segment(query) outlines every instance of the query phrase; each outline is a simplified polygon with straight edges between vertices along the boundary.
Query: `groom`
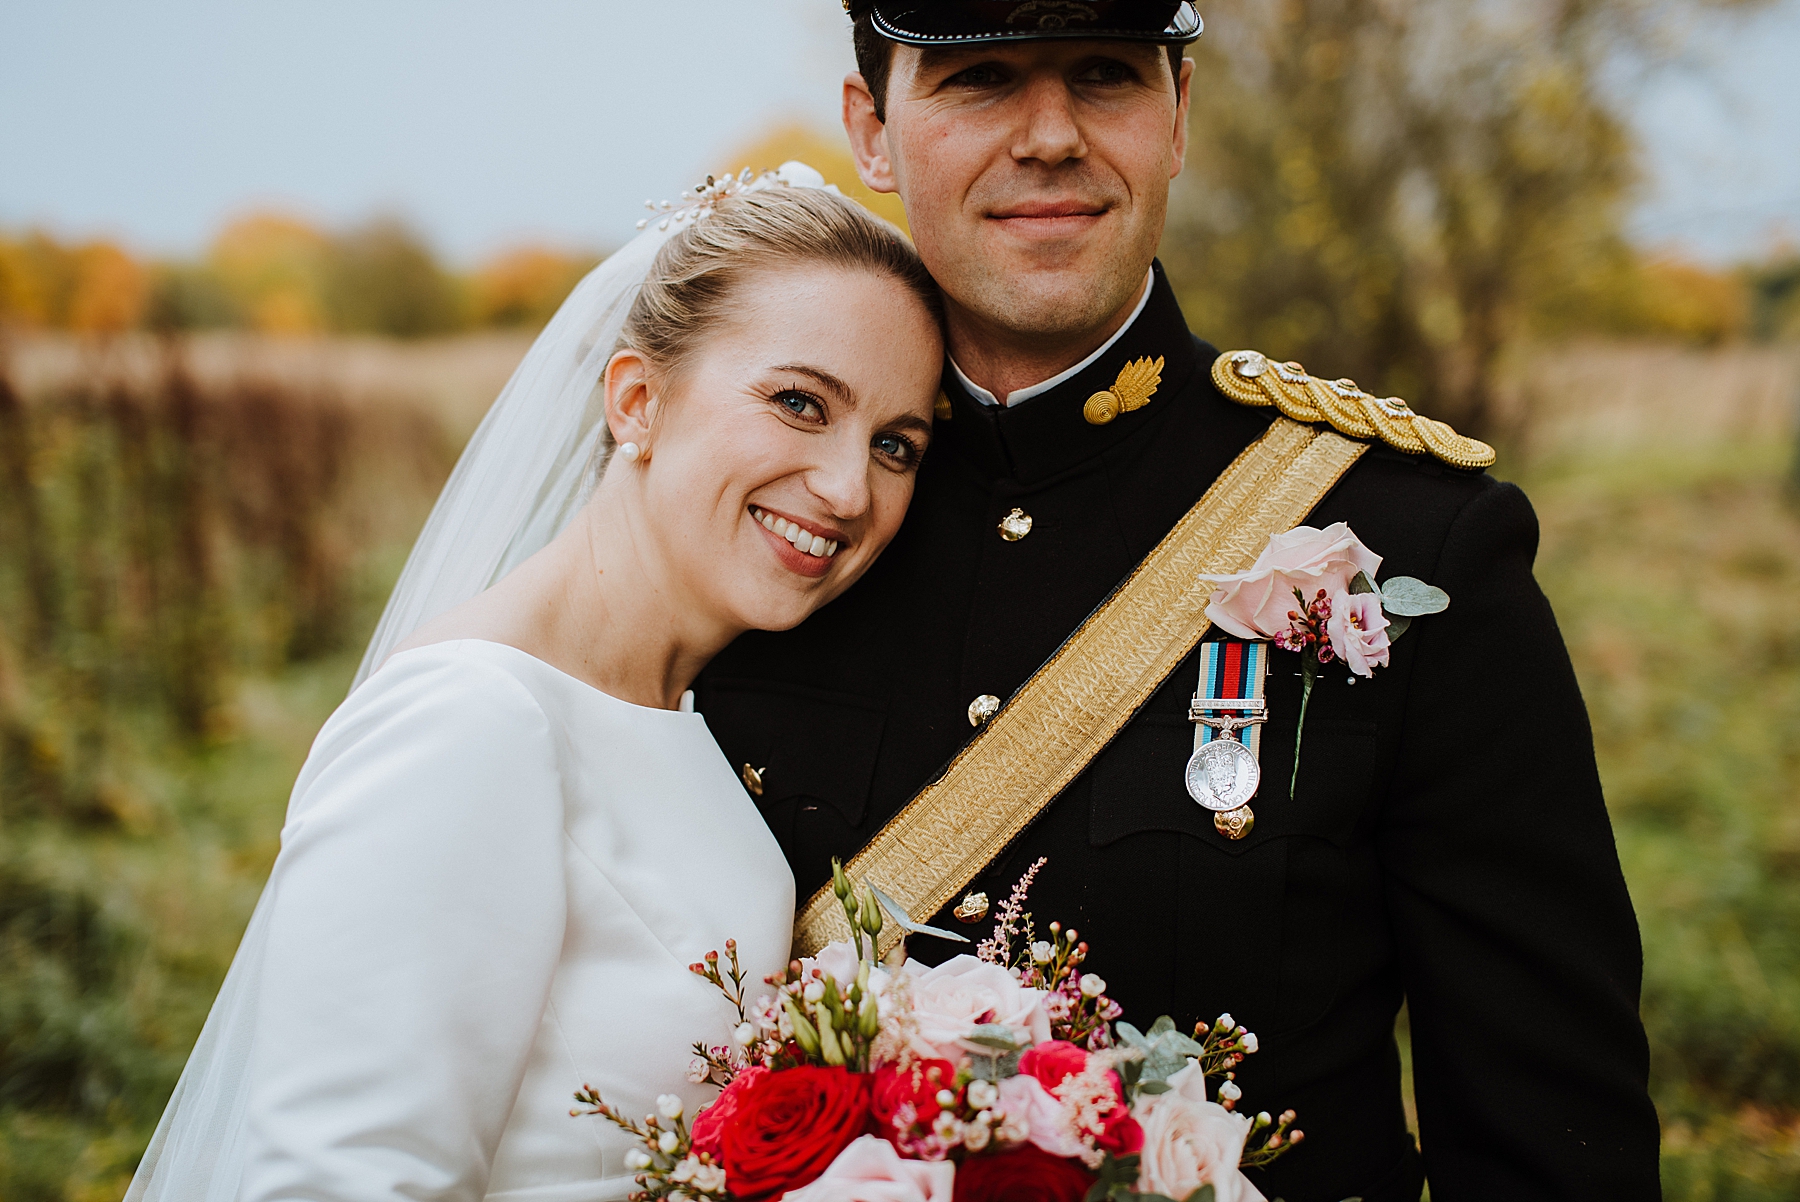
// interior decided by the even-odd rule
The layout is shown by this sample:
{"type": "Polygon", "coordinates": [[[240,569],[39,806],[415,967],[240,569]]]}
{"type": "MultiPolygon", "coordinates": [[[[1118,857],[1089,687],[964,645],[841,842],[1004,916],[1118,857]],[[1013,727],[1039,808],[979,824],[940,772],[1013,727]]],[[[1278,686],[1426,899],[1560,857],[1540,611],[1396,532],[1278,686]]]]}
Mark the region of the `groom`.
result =
{"type": "MultiPolygon", "coordinates": [[[[1415,1202],[1428,1174],[1435,1201],[1658,1198],[1658,1125],[1647,1095],[1638,936],[1602,799],[1584,707],[1553,617],[1531,574],[1538,527],[1523,494],[1483,473],[1375,441],[1303,521],[1316,528],[1343,521],[1383,560],[1379,577],[1418,576],[1450,594],[1449,610],[1419,618],[1371,679],[1319,668],[1291,798],[1301,686],[1299,653],[1271,651],[1254,827],[1228,831],[1184,787],[1201,656],[1192,653],[945,912],[925,921],[982,936],[972,922],[1042,855],[1030,910],[1078,929],[1111,993],[1138,1023],[1167,1012],[1184,1027],[1228,1009],[1260,1036],[1263,1050],[1241,1066],[1242,1110],[1296,1108],[1308,1140],[1258,1179],[1265,1194],[1295,1202],[1415,1202]],[[1394,1026],[1402,1003],[1409,1012],[1422,1156],[1406,1126],[1394,1026]]],[[[949,354],[936,426],[908,522],[883,559],[844,597],[789,633],[747,633],[713,663],[698,686],[700,708],[789,856],[803,898],[827,882],[831,857],[851,858],[944,769],[1270,424],[1274,411],[1232,402],[1213,382],[1216,349],[1191,335],[1154,253],[1183,154],[1197,17],[1190,5],[1148,0],[852,0],[858,71],[845,81],[844,119],[864,182],[902,195],[917,244],[947,298],[949,354]],[[1121,369],[1160,359],[1160,378],[1146,395],[1121,369]]],[[[919,936],[908,950],[935,959],[956,949],[919,936]]]]}

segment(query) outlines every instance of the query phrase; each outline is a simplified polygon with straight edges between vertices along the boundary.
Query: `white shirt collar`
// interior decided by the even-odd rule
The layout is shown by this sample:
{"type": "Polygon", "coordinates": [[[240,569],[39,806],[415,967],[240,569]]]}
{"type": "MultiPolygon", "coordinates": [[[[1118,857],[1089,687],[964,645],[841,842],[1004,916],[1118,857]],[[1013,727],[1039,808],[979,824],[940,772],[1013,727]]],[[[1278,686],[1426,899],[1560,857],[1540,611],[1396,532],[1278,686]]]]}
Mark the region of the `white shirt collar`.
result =
{"type": "MultiPolygon", "coordinates": [[[[1103,344],[1083,360],[1053,377],[1038,384],[1012,391],[1005,400],[1005,407],[1012,407],[1054,388],[1072,378],[1102,357],[1131,327],[1146,306],[1154,285],[1153,268],[1147,275],[1141,297],[1125,323],[1103,344]]],[[[959,382],[976,400],[988,405],[1000,405],[998,399],[988,390],[972,382],[955,360],[946,356],[959,382]]]]}

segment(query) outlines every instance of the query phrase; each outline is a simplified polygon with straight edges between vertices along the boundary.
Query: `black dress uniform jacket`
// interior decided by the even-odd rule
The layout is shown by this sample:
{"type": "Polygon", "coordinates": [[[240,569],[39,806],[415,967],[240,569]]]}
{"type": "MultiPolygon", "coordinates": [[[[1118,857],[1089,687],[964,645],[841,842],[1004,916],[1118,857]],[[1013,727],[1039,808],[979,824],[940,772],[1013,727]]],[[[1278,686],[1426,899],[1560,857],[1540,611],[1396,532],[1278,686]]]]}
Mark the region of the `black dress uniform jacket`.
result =
{"type": "MultiPolygon", "coordinates": [[[[1638,1014],[1641,950],[1596,771],[1587,716],[1552,613],[1532,576],[1537,520],[1517,487],[1376,444],[1317,507],[1308,524],[1344,521],[1384,560],[1379,576],[1414,575],[1449,592],[1449,611],[1416,620],[1372,679],[1351,680],[1340,665],[1321,670],[1307,716],[1297,788],[1288,798],[1300,689],[1298,655],[1273,652],[1255,830],[1233,843],[1183,788],[1193,738],[1185,707],[1199,680],[1196,653],[974,886],[998,900],[1037,856],[1049,858],[1029,898],[1039,926],[1058,918],[1093,946],[1089,964],[1140,1026],[1167,1012],[1184,1027],[1228,1010],[1259,1035],[1262,1050],[1239,1067],[1243,1110],[1296,1108],[1307,1140],[1257,1179],[1266,1195],[1301,1202],[1417,1200],[1427,1166],[1435,1201],[1658,1198],[1658,1122],[1646,1093],[1647,1049],[1638,1014]],[[1423,1163],[1405,1124],[1394,1026],[1403,998],[1409,1005],[1423,1163]]],[[[859,584],[789,633],[748,632],[716,659],[697,685],[698,705],[732,763],[762,769],[761,809],[789,858],[802,899],[828,880],[830,858],[852,856],[973,736],[966,709],[978,695],[1011,696],[1273,418],[1225,399],[1209,379],[1215,349],[1190,335],[1159,264],[1149,304],[1106,355],[1065,383],[1011,410],[979,404],[946,373],[951,418],[938,421],[903,530],[859,584]],[[1127,360],[1164,356],[1161,387],[1145,406],[1098,427],[1081,417],[1086,397],[1109,386],[1127,360]],[[1033,520],[1024,539],[1005,541],[996,524],[1016,506],[1033,520]]],[[[927,960],[965,949],[914,937],[908,951],[927,960]]]]}

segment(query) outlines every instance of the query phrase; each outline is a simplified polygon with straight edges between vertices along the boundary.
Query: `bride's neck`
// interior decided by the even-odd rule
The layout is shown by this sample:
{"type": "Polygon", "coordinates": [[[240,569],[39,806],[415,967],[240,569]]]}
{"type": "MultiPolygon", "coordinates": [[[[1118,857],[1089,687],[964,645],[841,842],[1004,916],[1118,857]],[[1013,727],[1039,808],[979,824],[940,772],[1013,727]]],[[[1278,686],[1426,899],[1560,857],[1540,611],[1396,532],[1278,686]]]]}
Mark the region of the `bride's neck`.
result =
{"type": "Polygon", "coordinates": [[[464,632],[441,637],[481,637],[511,645],[616,698],[646,707],[674,709],[703,666],[740,632],[707,615],[667,573],[667,567],[633,533],[640,528],[611,506],[609,519],[601,521],[594,506],[585,508],[556,539],[470,605],[464,632]]]}
{"type": "Polygon", "coordinates": [[[701,669],[741,631],[711,616],[669,571],[669,565],[641,535],[642,525],[629,520],[600,520],[595,509],[588,509],[572,524],[568,563],[563,566],[563,584],[554,644],[558,667],[616,697],[639,705],[674,709],[701,669]]]}

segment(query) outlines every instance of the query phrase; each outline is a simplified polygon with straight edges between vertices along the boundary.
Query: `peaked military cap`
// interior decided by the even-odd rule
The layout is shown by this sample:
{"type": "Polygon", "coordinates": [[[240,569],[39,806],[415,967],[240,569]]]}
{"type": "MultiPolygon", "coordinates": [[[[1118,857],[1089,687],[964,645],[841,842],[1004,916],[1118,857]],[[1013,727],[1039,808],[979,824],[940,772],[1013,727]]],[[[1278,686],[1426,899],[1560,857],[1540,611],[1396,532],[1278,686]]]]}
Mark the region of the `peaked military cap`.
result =
{"type": "Polygon", "coordinates": [[[918,45],[935,45],[1063,38],[1125,40],[1186,45],[1202,33],[1203,22],[1190,0],[844,0],[844,8],[854,19],[869,15],[877,31],[892,41],[918,45]]]}

